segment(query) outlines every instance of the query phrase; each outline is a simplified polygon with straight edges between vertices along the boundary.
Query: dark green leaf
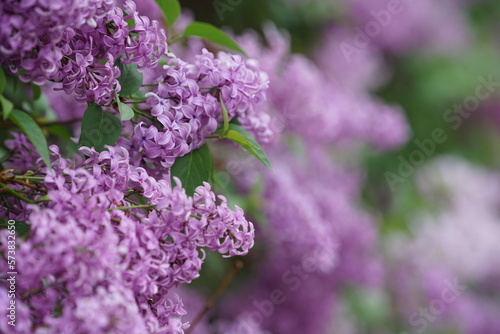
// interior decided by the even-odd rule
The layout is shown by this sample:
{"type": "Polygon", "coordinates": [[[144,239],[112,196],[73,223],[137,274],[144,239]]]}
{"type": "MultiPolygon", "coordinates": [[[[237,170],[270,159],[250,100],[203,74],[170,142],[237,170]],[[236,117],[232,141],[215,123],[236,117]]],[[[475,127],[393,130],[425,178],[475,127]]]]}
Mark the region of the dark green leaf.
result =
{"type": "Polygon", "coordinates": [[[2,111],[4,119],[7,119],[9,116],[13,108],[13,103],[2,95],[0,95],[0,103],[2,107],[2,111]]]}
{"type": "Polygon", "coordinates": [[[7,84],[7,79],[4,72],[2,68],[0,68],[0,95],[2,94],[7,84]]]}
{"type": "Polygon", "coordinates": [[[78,153],[78,145],[72,140],[73,134],[66,128],[59,124],[55,124],[47,127],[49,134],[59,137],[62,142],[59,146],[64,150],[62,151],[67,153],[72,155],[78,153]]]}
{"type": "Polygon", "coordinates": [[[220,45],[239,52],[246,55],[239,45],[224,32],[216,27],[210,24],[202,22],[192,22],[185,30],[183,34],[185,37],[192,36],[197,36],[220,45]]]}
{"type": "Polygon", "coordinates": [[[123,64],[117,59],[117,65],[121,73],[118,79],[121,87],[120,94],[123,96],[130,96],[139,90],[141,86],[143,81],[143,77],[142,73],[138,72],[136,64],[123,64]]]}
{"type": "Polygon", "coordinates": [[[181,13],[181,6],[178,0],[156,0],[157,3],[161,9],[164,15],[165,19],[166,22],[168,26],[172,26],[176,21],[180,15],[181,13]]]}
{"type": "Polygon", "coordinates": [[[112,114],[103,111],[101,107],[95,104],[91,104],[86,110],[83,117],[81,129],[81,134],[79,142],[80,146],[94,147],[98,151],[104,150],[104,145],[114,145],[119,137],[121,133],[122,126],[120,120],[112,114]]]}
{"type": "Polygon", "coordinates": [[[21,128],[33,145],[40,155],[47,166],[51,169],[51,164],[49,152],[46,140],[40,128],[36,122],[27,113],[14,109],[13,109],[9,117],[11,121],[21,128]]]}
{"type": "Polygon", "coordinates": [[[188,195],[192,195],[197,187],[203,184],[203,182],[210,182],[213,174],[213,162],[211,154],[206,144],[182,157],[176,159],[171,169],[172,184],[174,184],[173,177],[177,177],[181,180],[182,184],[188,195]]]}
{"type": "MultiPolygon", "coordinates": [[[[22,237],[28,233],[30,229],[29,225],[22,221],[15,220],[14,227],[15,225],[15,230],[19,237],[22,237]]],[[[8,229],[9,223],[8,225],[8,221],[4,218],[0,218],[0,229],[8,229]]]]}
{"type": "Polygon", "coordinates": [[[229,139],[236,143],[242,147],[250,153],[256,157],[265,165],[269,168],[272,169],[272,168],[267,156],[264,151],[257,142],[252,136],[252,135],[238,125],[234,124],[229,124],[229,130],[225,138],[229,139]]]}
{"type": "Polygon", "coordinates": [[[32,84],[31,87],[32,87],[33,95],[33,100],[38,100],[40,98],[42,93],[41,90],[40,86],[32,84]]]}

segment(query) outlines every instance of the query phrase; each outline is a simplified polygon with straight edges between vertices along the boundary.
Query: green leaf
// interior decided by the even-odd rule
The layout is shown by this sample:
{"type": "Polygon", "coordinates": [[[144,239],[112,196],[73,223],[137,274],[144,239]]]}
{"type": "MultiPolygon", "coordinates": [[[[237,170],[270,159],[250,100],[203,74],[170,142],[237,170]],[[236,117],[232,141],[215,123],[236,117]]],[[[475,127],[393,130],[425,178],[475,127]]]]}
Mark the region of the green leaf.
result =
{"type": "Polygon", "coordinates": [[[122,121],[127,121],[133,118],[135,114],[133,110],[130,106],[125,103],[121,102],[121,101],[118,94],[116,92],[115,96],[115,100],[118,106],[119,111],[121,118],[122,121]]]}
{"type": "Polygon", "coordinates": [[[185,30],[183,34],[184,37],[192,36],[196,36],[218,44],[246,55],[246,54],[236,42],[225,33],[221,30],[214,26],[210,24],[202,22],[191,22],[185,30]]]}
{"type": "Polygon", "coordinates": [[[265,165],[272,170],[272,167],[268,158],[264,151],[257,142],[252,136],[252,135],[238,125],[234,124],[229,124],[229,130],[225,138],[229,139],[236,143],[242,147],[261,161],[265,165]]]}
{"type": "MultiPolygon", "coordinates": [[[[14,220],[15,232],[19,235],[17,236],[21,237],[25,236],[29,231],[31,227],[26,223],[22,221],[14,220]]],[[[9,223],[8,225],[8,221],[4,218],[0,218],[0,229],[8,229],[9,223]]]]}
{"type": "Polygon", "coordinates": [[[180,15],[181,13],[181,6],[178,0],[156,0],[157,3],[161,9],[164,15],[165,19],[166,22],[168,26],[172,26],[176,21],[180,15]]]}
{"type": "Polygon", "coordinates": [[[2,94],[7,84],[7,79],[5,74],[2,68],[0,66],[0,95],[2,94]]]}
{"type": "Polygon", "coordinates": [[[13,108],[13,103],[9,100],[3,96],[0,95],[0,103],[2,107],[2,111],[4,119],[4,120],[8,118],[13,108]]]}
{"type": "Polygon", "coordinates": [[[73,135],[71,131],[59,124],[48,125],[47,128],[49,134],[57,136],[61,140],[61,144],[59,145],[61,149],[69,154],[73,155],[78,153],[78,146],[72,139],[73,135]]]}
{"type": "Polygon", "coordinates": [[[135,114],[134,113],[133,109],[128,105],[127,104],[120,101],[118,101],[118,106],[122,122],[123,121],[127,121],[133,118],[135,114]]]}
{"type": "Polygon", "coordinates": [[[223,102],[222,97],[219,97],[220,102],[223,114],[223,134],[221,135],[225,136],[228,132],[229,127],[228,114],[227,108],[225,106],[223,102]]]}
{"type": "Polygon", "coordinates": [[[237,143],[241,146],[246,145],[254,149],[260,149],[260,147],[258,146],[253,145],[251,142],[249,142],[247,138],[240,133],[234,130],[229,130],[225,138],[232,140],[232,141],[237,143]]]}
{"type": "Polygon", "coordinates": [[[143,81],[143,77],[142,73],[138,72],[137,68],[138,68],[136,64],[122,64],[119,58],[116,63],[121,73],[118,79],[121,87],[120,94],[124,96],[130,96],[139,90],[141,86],[143,81]]]}
{"type": "Polygon", "coordinates": [[[104,150],[104,145],[114,145],[120,136],[122,127],[119,119],[111,114],[103,111],[101,107],[94,103],[89,106],[86,110],[83,117],[81,129],[81,134],[79,142],[80,146],[94,147],[99,152],[104,150]]]}
{"type": "Polygon", "coordinates": [[[36,122],[27,113],[14,109],[13,109],[9,117],[11,121],[21,128],[33,145],[40,155],[47,166],[51,168],[50,156],[46,140],[40,128],[36,122]]]}
{"type": "Polygon", "coordinates": [[[132,98],[141,100],[145,100],[146,98],[146,92],[140,90],[131,95],[132,98]]]}
{"type": "Polygon", "coordinates": [[[177,177],[181,180],[182,184],[188,195],[194,194],[196,187],[202,185],[204,181],[209,183],[212,178],[213,172],[213,163],[212,156],[206,144],[203,145],[203,146],[183,156],[176,159],[170,171],[171,172],[172,184],[174,184],[173,177],[177,177]]]}
{"type": "Polygon", "coordinates": [[[38,100],[41,96],[42,93],[41,90],[40,86],[33,84],[31,85],[33,94],[33,100],[38,100]]]}

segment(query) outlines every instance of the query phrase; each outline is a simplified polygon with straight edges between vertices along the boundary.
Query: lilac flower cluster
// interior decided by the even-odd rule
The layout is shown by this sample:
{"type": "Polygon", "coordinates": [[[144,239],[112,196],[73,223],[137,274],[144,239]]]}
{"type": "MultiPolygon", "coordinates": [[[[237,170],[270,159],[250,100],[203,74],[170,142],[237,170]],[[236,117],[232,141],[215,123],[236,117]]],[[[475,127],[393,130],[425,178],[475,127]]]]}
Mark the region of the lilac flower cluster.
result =
{"type": "Polygon", "coordinates": [[[248,130],[263,142],[267,141],[270,134],[268,124],[270,120],[268,114],[255,109],[255,105],[265,100],[265,92],[269,85],[269,80],[266,72],[260,71],[256,60],[252,59],[245,59],[238,55],[231,55],[221,51],[216,59],[210,52],[203,50],[201,55],[196,57],[196,61],[192,70],[193,74],[200,86],[216,88],[219,92],[220,96],[226,107],[230,118],[234,117],[248,130]]]}
{"type": "MultiPolygon", "coordinates": [[[[169,293],[170,289],[198,278],[206,250],[217,251],[225,257],[246,254],[253,245],[254,232],[252,223],[246,220],[241,209],[231,210],[222,196],[217,199],[208,184],[198,187],[193,197],[187,196],[179,181],[174,188],[167,181],[154,179],[143,168],[131,166],[127,149],[109,147],[101,153],[85,147],[80,150],[88,157],[80,164],[60,157],[58,147],[52,146],[53,170],[41,169],[39,176],[46,176],[41,185],[46,192],[31,197],[35,200],[46,194],[50,201],[24,207],[30,229],[26,240],[19,240],[17,253],[19,278],[17,294],[19,304],[32,310],[29,318],[23,318],[23,326],[29,326],[37,333],[65,333],[69,332],[94,333],[181,333],[189,325],[179,319],[185,313],[180,299],[169,293]]],[[[6,233],[1,232],[0,252],[6,254],[6,233]]],[[[15,197],[1,206],[10,207],[20,200],[15,197]]],[[[0,265],[6,271],[6,261],[2,261],[0,265]]],[[[9,212],[5,217],[12,218],[13,213],[9,212]]]]}
{"type": "Polygon", "coordinates": [[[75,92],[77,100],[95,102],[102,105],[109,104],[120,89],[117,79],[121,74],[115,62],[120,56],[124,63],[135,63],[142,67],[154,67],[166,49],[166,35],[156,21],[151,22],[147,17],[139,16],[132,1],[127,1],[123,10],[117,7],[114,0],[104,1],[51,1],[49,5],[44,1],[26,1],[1,3],[0,8],[2,22],[6,22],[8,29],[2,29],[0,36],[2,47],[0,51],[0,64],[9,68],[11,72],[19,72],[19,78],[24,81],[31,81],[39,85],[47,81],[59,83],[58,89],[62,89],[69,93],[75,92]],[[127,23],[127,19],[134,19],[134,25],[130,28],[127,23]]]}
{"type": "Polygon", "coordinates": [[[216,130],[223,119],[222,107],[218,99],[222,101],[227,110],[229,120],[236,119],[261,142],[267,141],[271,135],[269,115],[261,108],[255,107],[265,100],[265,92],[268,87],[268,79],[265,73],[260,71],[255,61],[244,59],[240,56],[220,52],[217,57],[203,48],[201,55],[197,55],[194,63],[187,63],[169,53],[169,63],[162,69],[155,69],[151,75],[150,81],[158,84],[147,95],[146,105],[157,124],[146,119],[134,126],[133,133],[130,139],[123,138],[121,144],[128,148],[135,160],[154,164],[159,168],[171,167],[176,158],[200,147],[208,136],[216,130]]]}
{"type": "MultiPolygon", "coordinates": [[[[223,111],[220,101],[225,105],[230,120],[235,119],[261,142],[267,142],[271,135],[269,114],[262,106],[269,83],[267,75],[259,69],[258,63],[254,60],[221,52],[216,56],[203,48],[189,63],[167,52],[165,31],[159,27],[159,23],[139,14],[133,1],[122,1],[123,9],[119,8],[114,1],[102,3],[96,1],[85,17],[72,20],[63,19],[50,27],[61,38],[40,39],[38,34],[32,35],[37,44],[20,53],[0,54],[0,64],[19,74],[20,79],[40,84],[48,80],[52,89],[62,91],[82,102],[77,108],[68,108],[69,98],[53,92],[46,93],[61,119],[67,118],[70,111],[77,120],[85,108],[83,102],[95,102],[106,107],[106,111],[115,113],[116,105],[111,104],[121,88],[118,79],[121,74],[116,62],[137,64],[144,77],[143,86],[138,97],[120,96],[122,101],[134,107],[138,113],[145,116],[125,124],[118,144],[128,149],[134,165],[143,167],[155,175],[164,175],[177,157],[182,156],[203,145],[206,138],[216,131],[223,119],[223,111]],[[53,50],[56,56],[44,56],[43,47],[53,50]],[[157,66],[161,56],[166,66],[157,66]],[[41,56],[48,64],[37,61],[41,56]],[[140,97],[143,92],[146,96],[145,100],[140,97]]],[[[25,5],[12,3],[3,14],[8,19],[12,11],[17,12],[23,20],[38,20],[43,4],[32,3],[29,11],[22,12],[20,8],[25,5]]],[[[39,34],[47,34],[42,25],[39,34]]],[[[3,38],[16,39],[7,33],[3,38]]]]}

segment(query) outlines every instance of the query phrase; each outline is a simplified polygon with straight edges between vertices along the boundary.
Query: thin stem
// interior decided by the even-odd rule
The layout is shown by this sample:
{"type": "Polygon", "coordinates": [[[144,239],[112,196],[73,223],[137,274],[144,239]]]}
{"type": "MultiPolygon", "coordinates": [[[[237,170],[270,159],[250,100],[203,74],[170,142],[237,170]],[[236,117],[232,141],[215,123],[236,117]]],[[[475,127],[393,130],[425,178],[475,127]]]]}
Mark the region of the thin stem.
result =
{"type": "MultiPolygon", "coordinates": [[[[135,207],[146,206],[148,206],[148,205],[142,204],[139,203],[130,199],[125,200],[130,203],[135,204],[135,207]]],[[[190,215],[191,217],[199,219],[203,219],[201,218],[203,217],[191,214],[190,215]]],[[[172,210],[172,208],[167,207],[164,209],[168,210],[172,210]]],[[[154,207],[154,205],[150,205],[149,206],[154,207]]],[[[126,208],[124,207],[119,207],[122,208],[126,208]]]]}
{"type": "Polygon", "coordinates": [[[42,122],[38,121],[37,122],[38,124],[42,126],[61,125],[65,125],[80,122],[82,121],[82,118],[77,118],[64,121],[42,122]]]}
{"type": "Polygon", "coordinates": [[[135,205],[144,205],[140,203],[132,200],[131,199],[127,199],[127,202],[129,202],[135,205]]]}
{"type": "Polygon", "coordinates": [[[44,177],[33,176],[21,175],[15,175],[14,178],[17,179],[24,179],[32,181],[42,181],[46,178],[44,177]]]}
{"type": "Polygon", "coordinates": [[[151,120],[154,120],[154,117],[144,113],[143,112],[136,108],[132,108],[135,112],[142,116],[147,118],[151,120]]]}
{"type": "Polygon", "coordinates": [[[154,205],[135,205],[133,206],[124,206],[112,208],[108,209],[108,211],[119,210],[124,210],[140,208],[153,208],[157,207],[154,205]]]}
{"type": "Polygon", "coordinates": [[[17,191],[13,189],[2,183],[0,183],[0,188],[3,189],[10,194],[16,198],[30,204],[34,204],[42,202],[50,201],[50,199],[46,199],[32,200],[27,198],[22,195],[17,191]]]}
{"type": "Polygon", "coordinates": [[[186,334],[191,334],[195,327],[203,318],[214,305],[219,296],[221,295],[232,281],[236,275],[243,267],[243,262],[237,259],[232,268],[221,282],[215,291],[205,303],[204,307],[202,310],[195,318],[192,322],[191,326],[186,330],[186,334]]]}

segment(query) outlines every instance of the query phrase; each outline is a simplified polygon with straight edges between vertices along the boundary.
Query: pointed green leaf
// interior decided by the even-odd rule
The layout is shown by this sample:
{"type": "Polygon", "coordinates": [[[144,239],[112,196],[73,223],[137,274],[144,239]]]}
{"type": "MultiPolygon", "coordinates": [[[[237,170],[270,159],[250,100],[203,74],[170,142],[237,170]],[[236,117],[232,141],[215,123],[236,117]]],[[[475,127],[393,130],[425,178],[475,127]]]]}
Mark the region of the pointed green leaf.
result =
{"type": "Polygon", "coordinates": [[[224,32],[218,28],[210,24],[202,22],[192,22],[185,30],[183,34],[184,37],[193,36],[197,36],[220,45],[239,52],[245,55],[246,54],[237,43],[224,32]]]}
{"type": "Polygon", "coordinates": [[[2,111],[4,119],[4,120],[8,118],[13,108],[13,103],[9,100],[3,96],[0,95],[0,103],[2,107],[2,111]]]}
{"type": "Polygon", "coordinates": [[[96,104],[91,104],[86,110],[83,117],[81,129],[81,134],[79,142],[80,146],[94,147],[98,151],[104,150],[104,145],[114,145],[120,136],[122,127],[119,119],[111,114],[103,111],[101,107],[96,104]]]}
{"type": "Polygon", "coordinates": [[[120,94],[123,96],[130,96],[136,92],[140,89],[143,82],[143,75],[137,70],[138,68],[136,64],[122,64],[119,58],[116,63],[121,73],[118,79],[121,87],[120,94]]]}
{"type": "Polygon", "coordinates": [[[164,15],[165,19],[166,22],[168,26],[172,26],[176,21],[180,15],[181,13],[181,6],[178,0],[156,0],[157,3],[161,9],[164,15]]]}
{"type": "Polygon", "coordinates": [[[15,109],[13,109],[9,117],[11,121],[21,128],[33,145],[40,155],[47,166],[51,168],[50,156],[47,144],[46,139],[37,123],[33,119],[33,118],[26,113],[15,109]]]}
{"type": "Polygon", "coordinates": [[[249,141],[240,133],[234,130],[229,130],[225,138],[229,139],[238,144],[241,146],[243,146],[245,145],[250,147],[254,149],[260,149],[260,147],[254,145],[249,141]]]}
{"type": "Polygon", "coordinates": [[[213,162],[211,153],[206,144],[203,145],[203,146],[183,156],[176,159],[170,171],[171,172],[172,184],[174,184],[173,177],[177,177],[181,180],[182,184],[188,195],[194,194],[196,187],[203,185],[203,182],[210,182],[213,174],[213,162]]]}
{"type": "Polygon", "coordinates": [[[229,130],[225,138],[229,139],[236,143],[242,147],[261,161],[265,165],[269,168],[272,169],[270,162],[267,156],[264,151],[257,142],[252,136],[252,135],[238,125],[234,124],[229,124],[229,130]]]}

